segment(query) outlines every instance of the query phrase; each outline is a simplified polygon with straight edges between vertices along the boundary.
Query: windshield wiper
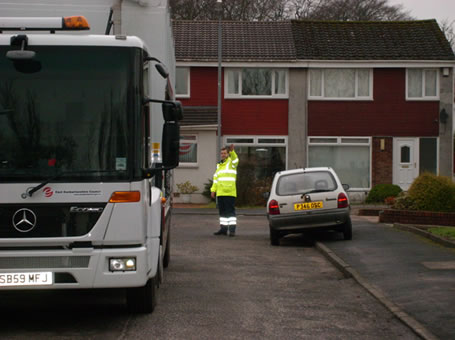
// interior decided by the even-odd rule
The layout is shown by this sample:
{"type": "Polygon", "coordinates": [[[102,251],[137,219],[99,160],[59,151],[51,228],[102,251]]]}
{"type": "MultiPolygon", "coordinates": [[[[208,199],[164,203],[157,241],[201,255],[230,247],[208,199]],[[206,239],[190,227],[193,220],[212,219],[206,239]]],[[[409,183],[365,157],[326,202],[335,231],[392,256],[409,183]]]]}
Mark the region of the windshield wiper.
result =
{"type": "Polygon", "coordinates": [[[28,196],[28,197],[32,197],[33,194],[39,190],[52,181],[62,176],[70,174],[80,174],[101,173],[115,173],[120,172],[122,171],[110,170],[83,170],[81,171],[67,171],[61,172],[53,176],[48,178],[38,185],[22,194],[23,199],[24,198],[28,196]]]}

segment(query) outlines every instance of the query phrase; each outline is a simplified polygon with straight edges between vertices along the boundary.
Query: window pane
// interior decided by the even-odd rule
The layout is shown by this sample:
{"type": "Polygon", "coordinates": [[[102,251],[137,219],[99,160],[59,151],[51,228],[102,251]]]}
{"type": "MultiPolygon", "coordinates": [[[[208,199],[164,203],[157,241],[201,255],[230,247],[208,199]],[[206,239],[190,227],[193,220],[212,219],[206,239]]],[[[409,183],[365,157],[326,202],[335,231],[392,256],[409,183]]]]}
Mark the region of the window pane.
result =
{"type": "Polygon", "coordinates": [[[197,163],[197,144],[193,142],[186,142],[182,141],[180,142],[179,155],[179,159],[180,163],[197,163]]]}
{"type": "Polygon", "coordinates": [[[425,96],[437,96],[437,74],[435,70],[426,70],[425,73],[425,96]]]}
{"type": "Polygon", "coordinates": [[[318,69],[310,69],[309,71],[310,85],[310,96],[322,96],[322,70],[318,69]]]}
{"type": "Polygon", "coordinates": [[[403,163],[409,163],[410,161],[410,147],[408,146],[403,146],[402,148],[401,146],[401,151],[400,162],[403,163]]]}
{"type": "Polygon", "coordinates": [[[254,178],[257,179],[264,179],[269,178],[271,179],[276,172],[281,171],[285,169],[286,151],[285,147],[248,146],[247,146],[236,146],[236,152],[238,155],[240,160],[238,174],[238,178],[241,176],[245,176],[249,173],[253,172],[254,178]]]}
{"type": "Polygon", "coordinates": [[[227,71],[228,81],[228,93],[231,94],[239,94],[239,76],[240,72],[235,70],[229,70],[227,71]]]}
{"type": "Polygon", "coordinates": [[[188,89],[188,85],[189,69],[187,68],[176,68],[176,83],[175,87],[176,91],[176,95],[188,95],[189,93],[188,89]]]}
{"type": "Polygon", "coordinates": [[[437,138],[421,138],[420,141],[419,155],[420,169],[420,174],[424,172],[430,172],[437,175],[437,138]]]}
{"type": "Polygon", "coordinates": [[[329,143],[336,144],[337,142],[337,138],[310,138],[310,143],[329,143]]]}
{"type": "Polygon", "coordinates": [[[286,71],[282,70],[279,70],[274,72],[275,76],[275,94],[285,94],[286,92],[286,71]]]}
{"type": "Polygon", "coordinates": [[[254,69],[251,68],[247,69],[242,69],[242,95],[271,95],[271,70],[263,69],[254,69]]]}
{"type": "Polygon", "coordinates": [[[351,69],[325,69],[324,72],[324,93],[325,97],[340,98],[353,98],[355,95],[355,70],[351,69]]]}
{"type": "Polygon", "coordinates": [[[367,138],[341,138],[341,143],[364,144],[369,144],[369,139],[367,138]]]}
{"type": "Polygon", "coordinates": [[[227,138],[226,140],[227,144],[246,143],[253,143],[254,141],[254,139],[252,138],[227,138]]]}
{"type": "Polygon", "coordinates": [[[181,135],[180,138],[179,159],[181,163],[197,163],[197,136],[193,135],[181,135]]]}
{"type": "Polygon", "coordinates": [[[262,143],[279,144],[285,144],[285,139],[281,138],[259,138],[258,141],[258,143],[262,143]]]}
{"type": "Polygon", "coordinates": [[[369,76],[370,74],[370,70],[363,70],[361,69],[357,71],[358,81],[358,96],[362,97],[366,97],[370,96],[370,88],[369,90],[370,84],[369,76]]]}
{"type": "Polygon", "coordinates": [[[309,167],[325,166],[329,166],[333,168],[339,176],[342,183],[349,184],[351,188],[370,188],[370,150],[369,146],[320,146],[310,145],[309,150],[309,167]]]}
{"type": "Polygon", "coordinates": [[[416,69],[408,69],[408,97],[413,98],[415,98],[422,97],[422,70],[416,69]]]}

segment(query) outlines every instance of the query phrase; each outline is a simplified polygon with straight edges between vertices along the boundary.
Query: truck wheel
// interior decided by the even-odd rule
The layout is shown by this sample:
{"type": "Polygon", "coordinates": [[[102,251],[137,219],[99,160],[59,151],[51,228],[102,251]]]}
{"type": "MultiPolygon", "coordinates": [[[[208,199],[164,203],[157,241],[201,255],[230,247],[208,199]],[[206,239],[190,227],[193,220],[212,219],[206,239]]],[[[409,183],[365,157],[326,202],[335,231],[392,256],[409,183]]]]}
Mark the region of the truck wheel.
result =
{"type": "Polygon", "coordinates": [[[280,242],[280,236],[278,231],[274,230],[270,227],[269,226],[270,232],[270,239],[271,245],[275,246],[279,246],[280,242]]]}
{"type": "Polygon", "coordinates": [[[132,313],[152,313],[154,310],[157,303],[157,296],[158,274],[155,277],[148,280],[145,286],[141,287],[133,288],[128,288],[126,293],[128,310],[132,313]]]}
{"type": "Polygon", "coordinates": [[[348,219],[343,226],[342,231],[344,239],[345,240],[352,240],[352,223],[350,218],[348,218],[348,219]]]}
{"type": "Polygon", "coordinates": [[[166,243],[166,248],[165,253],[163,259],[163,267],[166,268],[169,266],[170,258],[170,231],[169,231],[166,243]]]}

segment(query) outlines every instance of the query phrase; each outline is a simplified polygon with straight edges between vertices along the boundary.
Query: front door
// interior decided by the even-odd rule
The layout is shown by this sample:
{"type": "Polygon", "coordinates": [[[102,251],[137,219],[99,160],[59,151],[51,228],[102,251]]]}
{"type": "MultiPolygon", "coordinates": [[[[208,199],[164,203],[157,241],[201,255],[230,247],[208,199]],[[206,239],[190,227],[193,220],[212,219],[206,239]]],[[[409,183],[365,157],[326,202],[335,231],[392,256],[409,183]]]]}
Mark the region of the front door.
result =
{"type": "Polygon", "coordinates": [[[394,169],[393,178],[393,183],[400,186],[404,191],[408,190],[413,181],[419,174],[419,138],[394,138],[393,169],[394,169]]]}

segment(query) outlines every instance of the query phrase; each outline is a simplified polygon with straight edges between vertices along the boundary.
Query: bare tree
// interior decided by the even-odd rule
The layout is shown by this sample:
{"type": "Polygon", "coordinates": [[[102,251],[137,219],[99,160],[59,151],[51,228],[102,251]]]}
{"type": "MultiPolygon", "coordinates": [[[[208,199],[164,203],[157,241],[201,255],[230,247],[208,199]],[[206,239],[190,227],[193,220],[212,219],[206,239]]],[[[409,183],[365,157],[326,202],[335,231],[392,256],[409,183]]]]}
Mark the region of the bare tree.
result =
{"type": "Polygon", "coordinates": [[[447,20],[449,19],[445,19],[441,21],[439,25],[442,31],[445,35],[452,47],[452,50],[455,51],[455,33],[454,29],[455,25],[455,20],[451,21],[447,20]]]}
{"type": "Polygon", "coordinates": [[[310,13],[310,18],[314,19],[325,20],[360,21],[375,21],[396,20],[409,20],[413,18],[404,9],[402,5],[389,5],[387,0],[327,0],[321,2],[317,8],[310,13]]]}
{"type": "MultiPolygon", "coordinates": [[[[222,18],[225,20],[263,21],[272,20],[279,20],[283,18],[282,16],[285,0],[224,0],[221,5],[222,7],[222,18]]],[[[219,14],[217,10],[217,5],[216,0],[170,0],[171,15],[173,19],[194,20],[212,20],[217,19],[219,14]]]]}
{"type": "MultiPolygon", "coordinates": [[[[262,21],[292,19],[341,20],[407,20],[412,19],[407,11],[405,11],[402,5],[389,5],[387,0],[223,0],[222,5],[222,19],[229,20],[262,21]]],[[[170,0],[171,14],[174,19],[201,20],[212,20],[217,19],[219,14],[216,9],[216,0],[170,0]]]]}

